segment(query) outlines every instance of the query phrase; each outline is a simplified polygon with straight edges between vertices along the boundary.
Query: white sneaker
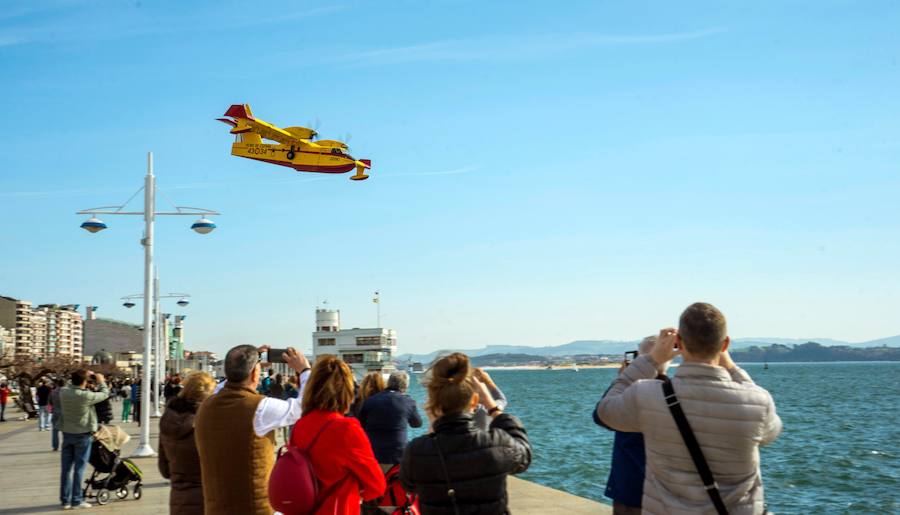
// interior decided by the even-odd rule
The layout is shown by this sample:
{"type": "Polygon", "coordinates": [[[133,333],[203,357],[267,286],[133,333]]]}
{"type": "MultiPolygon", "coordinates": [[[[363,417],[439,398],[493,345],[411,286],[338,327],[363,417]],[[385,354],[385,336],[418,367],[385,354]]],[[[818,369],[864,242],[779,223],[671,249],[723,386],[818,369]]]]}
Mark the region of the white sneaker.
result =
{"type": "Polygon", "coordinates": [[[72,506],[68,504],[66,504],[62,506],[63,511],[64,510],[71,510],[72,508],[72,506]]]}
{"type": "Polygon", "coordinates": [[[83,509],[90,508],[93,506],[92,505],[86,502],[82,502],[82,503],[78,505],[72,506],[72,509],[83,509]]]}

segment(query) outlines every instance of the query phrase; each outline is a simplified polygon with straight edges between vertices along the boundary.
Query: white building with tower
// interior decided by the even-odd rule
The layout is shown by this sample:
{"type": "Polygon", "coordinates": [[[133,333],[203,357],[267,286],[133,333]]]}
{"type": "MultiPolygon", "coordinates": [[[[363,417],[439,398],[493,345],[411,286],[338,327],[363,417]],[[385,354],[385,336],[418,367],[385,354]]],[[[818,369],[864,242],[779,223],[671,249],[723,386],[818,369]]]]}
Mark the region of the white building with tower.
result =
{"type": "Polygon", "coordinates": [[[315,357],[326,354],[336,355],[351,367],[356,377],[360,378],[369,372],[379,371],[386,374],[395,370],[393,359],[397,352],[396,330],[379,328],[363,328],[341,329],[339,309],[316,309],[316,330],[313,334],[313,353],[315,357]]]}

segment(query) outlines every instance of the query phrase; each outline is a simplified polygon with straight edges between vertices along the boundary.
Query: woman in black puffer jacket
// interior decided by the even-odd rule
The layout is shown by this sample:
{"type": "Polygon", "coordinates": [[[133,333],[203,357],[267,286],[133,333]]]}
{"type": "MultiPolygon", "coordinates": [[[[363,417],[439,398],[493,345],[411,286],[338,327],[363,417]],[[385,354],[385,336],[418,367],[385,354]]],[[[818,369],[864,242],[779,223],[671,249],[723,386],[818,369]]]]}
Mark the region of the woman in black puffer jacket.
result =
{"type": "Polygon", "coordinates": [[[168,404],[160,422],[160,427],[158,467],[162,476],[171,480],[170,499],[170,515],[204,515],[204,502],[201,478],[201,466],[194,435],[194,418],[199,405],[212,394],[216,384],[214,379],[208,374],[203,372],[196,372],[187,377],[182,390],[168,404]]]}
{"type": "Polygon", "coordinates": [[[496,405],[487,387],[472,376],[472,370],[467,355],[455,353],[436,361],[427,374],[425,384],[429,393],[425,408],[432,422],[432,433],[415,439],[406,447],[401,464],[400,477],[404,488],[419,495],[420,506],[422,515],[499,515],[507,513],[506,475],[524,472],[531,463],[531,447],[524,428],[518,419],[501,411],[496,405]],[[480,401],[493,419],[487,432],[479,429],[473,424],[473,411],[480,401]]]}

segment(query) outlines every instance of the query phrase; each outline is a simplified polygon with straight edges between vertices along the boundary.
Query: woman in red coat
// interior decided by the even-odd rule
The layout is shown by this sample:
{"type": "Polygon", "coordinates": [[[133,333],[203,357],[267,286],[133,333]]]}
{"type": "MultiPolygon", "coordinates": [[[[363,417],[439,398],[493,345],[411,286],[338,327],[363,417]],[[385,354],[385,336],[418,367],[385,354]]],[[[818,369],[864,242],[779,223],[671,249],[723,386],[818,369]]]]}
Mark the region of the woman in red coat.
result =
{"type": "Polygon", "coordinates": [[[292,430],[291,444],[302,449],[306,448],[323,427],[328,424],[308,453],[320,485],[320,493],[327,494],[326,498],[317,500],[320,505],[315,515],[360,515],[360,499],[371,500],[380,497],[386,488],[385,478],[375,458],[368,438],[357,419],[345,417],[354,396],[353,376],[349,366],[335,356],[325,355],[316,361],[303,394],[303,414],[292,430]]]}

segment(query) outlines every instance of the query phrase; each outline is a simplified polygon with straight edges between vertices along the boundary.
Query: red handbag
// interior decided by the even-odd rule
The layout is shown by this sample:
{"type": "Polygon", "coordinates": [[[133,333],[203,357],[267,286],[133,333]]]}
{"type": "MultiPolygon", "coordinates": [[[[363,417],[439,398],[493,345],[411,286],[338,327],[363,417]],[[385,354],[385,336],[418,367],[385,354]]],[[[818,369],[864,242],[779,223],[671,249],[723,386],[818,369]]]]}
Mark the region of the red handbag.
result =
{"type": "Polygon", "coordinates": [[[341,480],[324,492],[320,492],[319,481],[315,473],[309,453],[320,436],[333,420],[330,420],[321,427],[308,446],[304,450],[292,445],[282,446],[279,450],[277,459],[270,476],[268,487],[268,494],[269,502],[273,508],[285,515],[304,515],[314,513],[322,500],[327,498],[337,485],[341,485],[341,480]]]}

